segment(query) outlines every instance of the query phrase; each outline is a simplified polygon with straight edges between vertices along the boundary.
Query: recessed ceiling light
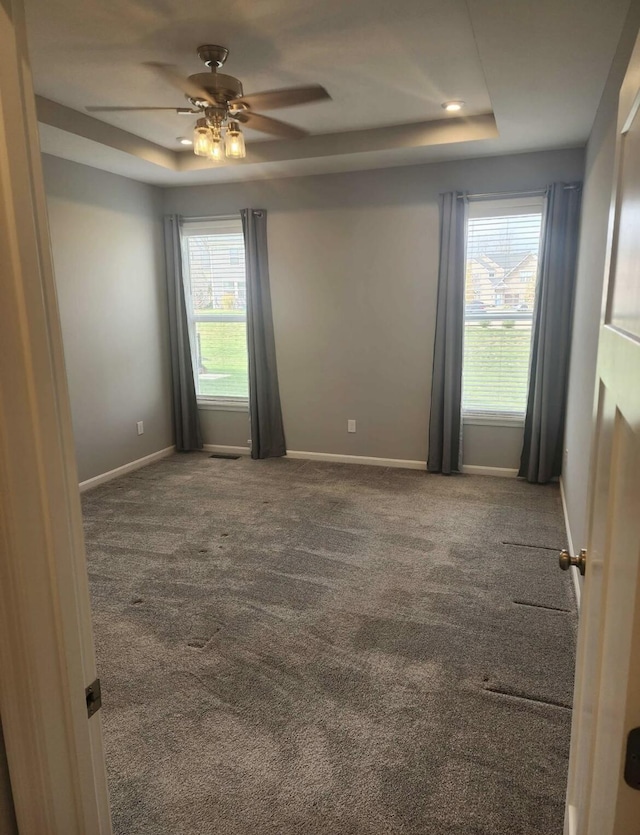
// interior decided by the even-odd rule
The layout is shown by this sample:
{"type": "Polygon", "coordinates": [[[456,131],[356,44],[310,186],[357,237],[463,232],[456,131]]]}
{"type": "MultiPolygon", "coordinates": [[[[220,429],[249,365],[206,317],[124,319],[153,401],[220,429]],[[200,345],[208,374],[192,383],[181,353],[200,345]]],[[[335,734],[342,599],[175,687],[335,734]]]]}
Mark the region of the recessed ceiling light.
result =
{"type": "Polygon", "coordinates": [[[177,140],[183,145],[187,145],[189,146],[193,144],[191,139],[187,137],[177,137],[177,140]]]}
{"type": "Polygon", "coordinates": [[[445,102],[441,105],[446,111],[451,112],[456,112],[461,110],[464,105],[463,101],[457,100],[459,101],[451,101],[445,102]]]}

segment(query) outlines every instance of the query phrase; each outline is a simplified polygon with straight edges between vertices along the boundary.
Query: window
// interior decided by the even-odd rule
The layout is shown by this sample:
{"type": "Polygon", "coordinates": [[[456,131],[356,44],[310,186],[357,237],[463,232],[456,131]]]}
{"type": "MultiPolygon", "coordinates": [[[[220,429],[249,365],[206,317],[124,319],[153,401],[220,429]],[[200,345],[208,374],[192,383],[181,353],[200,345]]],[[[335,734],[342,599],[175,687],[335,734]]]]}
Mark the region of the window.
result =
{"type": "Polygon", "coordinates": [[[463,377],[463,418],[469,423],[475,419],[493,421],[524,419],[528,389],[533,311],[535,298],[543,206],[542,198],[521,198],[514,200],[470,201],[467,231],[467,259],[466,266],[463,377]]]}
{"type": "Polygon", "coordinates": [[[248,398],[248,365],[246,323],[246,288],[244,239],[240,217],[234,218],[216,218],[205,221],[184,221],[182,229],[183,253],[183,266],[197,396],[200,403],[245,404],[248,398]]]}

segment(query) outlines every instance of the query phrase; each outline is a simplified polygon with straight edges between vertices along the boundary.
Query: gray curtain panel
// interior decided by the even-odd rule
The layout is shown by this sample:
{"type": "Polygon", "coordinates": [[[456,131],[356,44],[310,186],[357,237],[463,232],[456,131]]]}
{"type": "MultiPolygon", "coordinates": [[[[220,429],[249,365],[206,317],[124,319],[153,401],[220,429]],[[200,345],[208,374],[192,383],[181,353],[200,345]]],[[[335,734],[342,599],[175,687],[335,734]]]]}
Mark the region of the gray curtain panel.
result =
{"type": "Polygon", "coordinates": [[[461,450],[461,410],[464,310],[465,256],[467,200],[462,193],[451,192],[440,195],[440,243],[438,288],[429,434],[429,448],[427,466],[429,472],[448,474],[460,470],[461,450]]]}
{"type": "Polygon", "coordinates": [[[531,483],[545,483],[561,474],[565,413],[568,382],[574,290],[582,187],[576,184],[569,187],[562,183],[554,183],[547,190],[533,326],[530,379],[522,456],[518,475],[525,478],[531,483]]]}
{"type": "Polygon", "coordinates": [[[270,290],[267,245],[267,210],[242,209],[241,214],[245,241],[247,297],[247,335],[249,362],[249,400],[251,431],[251,458],[258,459],[286,455],[286,450],[279,391],[270,290]]]}
{"type": "Polygon", "coordinates": [[[165,250],[172,380],[174,435],[177,450],[182,451],[202,449],[203,445],[198,413],[189,332],[183,275],[180,229],[180,219],[178,215],[169,215],[164,217],[165,250]]]}

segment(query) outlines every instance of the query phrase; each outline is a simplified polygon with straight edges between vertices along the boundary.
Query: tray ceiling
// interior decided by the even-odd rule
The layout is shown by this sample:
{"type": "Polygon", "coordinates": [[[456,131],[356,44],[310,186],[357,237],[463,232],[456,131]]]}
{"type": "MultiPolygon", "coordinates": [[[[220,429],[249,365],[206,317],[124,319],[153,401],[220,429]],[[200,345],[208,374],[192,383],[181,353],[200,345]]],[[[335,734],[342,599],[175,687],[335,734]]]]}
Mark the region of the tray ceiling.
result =
{"type": "Polygon", "coordinates": [[[157,61],[177,64],[187,75],[203,69],[194,51],[200,43],[221,43],[231,50],[225,70],[241,79],[246,92],[317,82],[329,89],[332,101],[269,113],[312,131],[312,138],[296,143],[276,141],[247,130],[246,136],[253,153],[242,163],[212,169],[181,149],[176,137],[190,133],[193,119],[169,113],[100,114],[88,121],[44,103],[43,150],[115,171],[126,154],[126,174],[146,181],[171,183],[222,180],[286,173],[287,157],[293,174],[316,166],[328,171],[333,157],[338,169],[364,167],[387,165],[455,156],[473,156],[581,145],[587,138],[621,30],[629,0],[520,0],[516,3],[493,0],[363,0],[311,2],[304,0],[237,1],[232,4],[213,0],[82,0],[26,0],[28,32],[35,88],[39,96],[82,114],[86,105],[133,105],[184,106],[182,94],[164,85],[143,63],[157,61]],[[447,117],[458,126],[446,135],[428,128],[443,121],[442,101],[459,98],[467,102],[462,118],[447,117]],[[145,143],[170,151],[165,165],[130,150],[145,143]],[[467,117],[485,117],[485,133],[478,132],[479,121],[467,117]],[[409,125],[426,127],[423,134],[408,130],[409,125]]]}

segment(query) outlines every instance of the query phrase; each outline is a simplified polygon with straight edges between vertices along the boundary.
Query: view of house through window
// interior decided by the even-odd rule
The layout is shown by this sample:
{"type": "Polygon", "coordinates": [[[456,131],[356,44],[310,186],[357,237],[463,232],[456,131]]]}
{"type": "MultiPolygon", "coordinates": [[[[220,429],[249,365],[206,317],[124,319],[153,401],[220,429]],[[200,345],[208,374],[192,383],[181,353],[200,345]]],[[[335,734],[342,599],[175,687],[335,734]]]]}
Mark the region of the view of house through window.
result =
{"type": "Polygon", "coordinates": [[[468,417],[523,419],[526,409],[531,346],[532,320],[537,280],[543,203],[541,197],[491,201],[470,201],[467,231],[463,381],[463,416],[468,417]]]}
{"type": "Polygon", "coordinates": [[[183,263],[192,349],[194,354],[194,373],[198,399],[248,399],[248,363],[246,333],[246,290],[244,241],[241,218],[233,218],[218,218],[205,221],[185,221],[182,229],[183,263]]]}

